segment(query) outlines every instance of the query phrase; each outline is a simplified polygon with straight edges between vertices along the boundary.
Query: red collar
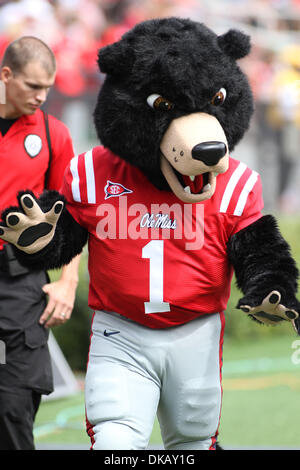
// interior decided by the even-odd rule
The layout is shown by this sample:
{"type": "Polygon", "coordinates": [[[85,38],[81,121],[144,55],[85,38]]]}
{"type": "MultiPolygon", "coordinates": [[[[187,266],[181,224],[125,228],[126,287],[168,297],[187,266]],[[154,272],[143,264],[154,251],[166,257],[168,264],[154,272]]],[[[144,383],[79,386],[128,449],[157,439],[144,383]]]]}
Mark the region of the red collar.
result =
{"type": "Polygon", "coordinates": [[[22,115],[19,119],[19,123],[22,125],[36,125],[38,120],[38,113],[41,113],[42,111],[38,109],[34,114],[30,115],[22,115]]]}

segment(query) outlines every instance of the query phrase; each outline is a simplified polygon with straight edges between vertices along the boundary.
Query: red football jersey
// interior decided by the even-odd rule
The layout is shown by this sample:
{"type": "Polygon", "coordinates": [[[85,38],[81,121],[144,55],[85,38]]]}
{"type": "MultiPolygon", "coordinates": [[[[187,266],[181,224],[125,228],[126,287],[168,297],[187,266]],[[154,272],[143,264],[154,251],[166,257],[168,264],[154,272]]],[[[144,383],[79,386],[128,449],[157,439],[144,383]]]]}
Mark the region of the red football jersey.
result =
{"type": "Polygon", "coordinates": [[[233,270],[228,260],[226,243],[232,235],[260,218],[263,205],[260,178],[256,172],[249,169],[245,164],[230,158],[229,170],[217,176],[216,192],[210,200],[193,204],[182,203],[171,191],[162,191],[153,186],[140,170],[124,161],[104,147],[100,146],[73,158],[66,172],[62,191],[68,201],[68,209],[77,222],[89,231],[89,271],[90,277],[89,304],[92,309],[117,312],[137,322],[153,328],[163,328],[185,323],[201,315],[223,311],[228,301],[233,270]]]}
{"type": "MultiPolygon", "coordinates": [[[[20,117],[10,128],[6,134],[2,136],[0,131],[0,162],[1,167],[0,190],[0,212],[7,207],[17,204],[17,193],[21,190],[32,190],[37,196],[44,190],[45,176],[48,167],[49,159],[49,154],[43,112],[38,110],[32,115],[20,117]]],[[[65,169],[71,159],[74,155],[71,138],[67,127],[60,121],[49,115],[49,128],[51,137],[52,159],[47,188],[58,190],[61,186],[65,169]]],[[[0,250],[5,242],[0,239],[0,250]]]]}

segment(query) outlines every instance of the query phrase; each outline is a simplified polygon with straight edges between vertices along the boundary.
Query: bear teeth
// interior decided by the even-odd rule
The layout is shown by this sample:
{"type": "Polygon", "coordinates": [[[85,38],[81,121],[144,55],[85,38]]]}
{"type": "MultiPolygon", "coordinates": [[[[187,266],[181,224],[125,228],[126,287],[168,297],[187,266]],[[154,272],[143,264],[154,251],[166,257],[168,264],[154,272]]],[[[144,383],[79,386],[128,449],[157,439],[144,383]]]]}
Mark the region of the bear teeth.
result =
{"type": "Polygon", "coordinates": [[[195,177],[196,176],[193,175],[189,176],[189,177],[192,182],[194,182],[195,178],[195,177]]]}
{"type": "Polygon", "coordinates": [[[205,192],[210,190],[211,188],[211,184],[209,183],[204,186],[202,191],[205,192]]]}
{"type": "MultiPolygon", "coordinates": [[[[207,184],[203,187],[203,188],[201,192],[204,193],[202,192],[206,192],[210,190],[211,188],[211,184],[209,183],[207,184]]],[[[190,186],[186,186],[184,189],[185,192],[191,194],[191,190],[190,186]]]]}

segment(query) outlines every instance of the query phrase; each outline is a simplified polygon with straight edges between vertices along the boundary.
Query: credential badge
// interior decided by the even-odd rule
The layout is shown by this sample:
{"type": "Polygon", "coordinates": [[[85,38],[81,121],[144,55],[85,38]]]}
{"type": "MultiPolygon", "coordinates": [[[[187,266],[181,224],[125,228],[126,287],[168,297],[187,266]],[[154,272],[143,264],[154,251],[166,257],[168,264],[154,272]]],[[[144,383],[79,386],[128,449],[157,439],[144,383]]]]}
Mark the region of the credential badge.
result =
{"type": "Polygon", "coordinates": [[[26,151],[31,158],[33,158],[37,156],[40,152],[42,148],[42,140],[39,135],[32,134],[30,134],[25,137],[24,142],[24,146],[26,151]]]}

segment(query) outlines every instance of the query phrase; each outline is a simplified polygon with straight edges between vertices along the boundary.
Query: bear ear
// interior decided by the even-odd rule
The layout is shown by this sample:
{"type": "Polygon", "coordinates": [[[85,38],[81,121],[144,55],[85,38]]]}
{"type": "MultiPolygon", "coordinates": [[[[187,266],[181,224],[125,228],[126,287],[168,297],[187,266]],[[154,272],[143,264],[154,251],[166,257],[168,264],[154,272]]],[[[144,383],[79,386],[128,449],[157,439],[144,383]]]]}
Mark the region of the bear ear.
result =
{"type": "Polygon", "coordinates": [[[238,30],[231,29],[223,35],[218,36],[218,39],[217,39],[219,47],[225,52],[225,54],[231,57],[236,60],[244,57],[250,53],[251,48],[250,37],[238,30]]]}
{"type": "Polygon", "coordinates": [[[118,75],[129,70],[132,64],[130,49],[125,45],[123,41],[120,41],[104,47],[99,50],[98,55],[98,65],[102,73],[114,75],[118,75]]]}

